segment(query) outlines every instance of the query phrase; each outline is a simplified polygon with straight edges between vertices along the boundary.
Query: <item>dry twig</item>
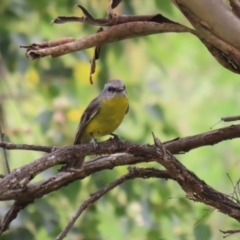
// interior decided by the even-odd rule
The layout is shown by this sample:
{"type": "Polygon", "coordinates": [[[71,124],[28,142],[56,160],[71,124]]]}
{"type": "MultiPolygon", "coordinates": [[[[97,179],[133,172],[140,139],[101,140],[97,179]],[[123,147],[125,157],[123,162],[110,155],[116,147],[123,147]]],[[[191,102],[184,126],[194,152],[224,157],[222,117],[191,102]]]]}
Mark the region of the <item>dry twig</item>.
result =
{"type": "MultiPolygon", "coordinates": [[[[8,175],[10,172],[10,168],[7,156],[7,153],[5,148],[3,148],[3,152],[5,164],[7,172],[8,175]]],[[[4,142],[4,132],[3,134],[2,129],[0,125],[0,142],[4,142]]]]}
{"type": "Polygon", "coordinates": [[[55,240],[60,240],[64,238],[70,230],[76,221],[83,212],[84,210],[88,208],[89,205],[95,202],[108,192],[114,188],[120,185],[129,180],[131,180],[137,178],[144,178],[144,179],[156,177],[157,178],[166,178],[164,179],[172,178],[165,171],[161,171],[153,168],[141,168],[129,167],[129,172],[112,182],[108,184],[94,193],[89,196],[80,206],[70,220],[66,226],[62,231],[57,237],[55,240]]]}

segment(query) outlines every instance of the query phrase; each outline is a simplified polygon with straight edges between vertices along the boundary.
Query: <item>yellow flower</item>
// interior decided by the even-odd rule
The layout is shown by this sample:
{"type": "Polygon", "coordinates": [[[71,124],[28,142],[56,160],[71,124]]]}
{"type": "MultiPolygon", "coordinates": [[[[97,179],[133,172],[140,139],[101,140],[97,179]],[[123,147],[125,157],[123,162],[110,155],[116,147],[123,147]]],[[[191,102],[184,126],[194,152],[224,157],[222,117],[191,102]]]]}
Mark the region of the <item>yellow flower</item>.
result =
{"type": "Polygon", "coordinates": [[[39,83],[40,79],[38,72],[33,68],[29,69],[26,73],[24,79],[25,77],[26,85],[28,85],[29,87],[33,87],[35,86],[39,83]]]}

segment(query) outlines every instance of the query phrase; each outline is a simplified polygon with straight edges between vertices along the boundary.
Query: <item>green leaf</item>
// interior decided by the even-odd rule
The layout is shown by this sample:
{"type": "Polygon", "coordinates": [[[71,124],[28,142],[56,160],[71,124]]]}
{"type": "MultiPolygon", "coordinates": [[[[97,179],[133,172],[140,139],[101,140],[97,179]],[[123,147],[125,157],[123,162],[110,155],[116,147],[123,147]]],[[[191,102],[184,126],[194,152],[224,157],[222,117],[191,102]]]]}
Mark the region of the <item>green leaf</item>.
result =
{"type": "Polygon", "coordinates": [[[211,230],[209,226],[204,224],[200,224],[199,226],[198,224],[194,230],[194,235],[196,240],[210,240],[212,235],[212,234],[211,230]]]}

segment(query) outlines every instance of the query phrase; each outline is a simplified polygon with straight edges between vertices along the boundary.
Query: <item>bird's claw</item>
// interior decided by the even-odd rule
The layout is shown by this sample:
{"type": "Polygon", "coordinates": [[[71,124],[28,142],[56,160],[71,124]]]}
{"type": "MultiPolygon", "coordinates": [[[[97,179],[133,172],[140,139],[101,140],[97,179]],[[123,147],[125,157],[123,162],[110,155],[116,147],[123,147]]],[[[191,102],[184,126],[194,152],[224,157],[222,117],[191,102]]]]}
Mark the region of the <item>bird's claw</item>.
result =
{"type": "Polygon", "coordinates": [[[117,143],[119,149],[120,148],[121,148],[123,144],[123,142],[119,137],[118,135],[112,133],[112,134],[109,135],[113,136],[113,140],[117,143]]]}
{"type": "Polygon", "coordinates": [[[99,147],[100,149],[98,142],[97,144],[97,140],[93,137],[93,143],[95,150],[99,150],[99,147]]]}

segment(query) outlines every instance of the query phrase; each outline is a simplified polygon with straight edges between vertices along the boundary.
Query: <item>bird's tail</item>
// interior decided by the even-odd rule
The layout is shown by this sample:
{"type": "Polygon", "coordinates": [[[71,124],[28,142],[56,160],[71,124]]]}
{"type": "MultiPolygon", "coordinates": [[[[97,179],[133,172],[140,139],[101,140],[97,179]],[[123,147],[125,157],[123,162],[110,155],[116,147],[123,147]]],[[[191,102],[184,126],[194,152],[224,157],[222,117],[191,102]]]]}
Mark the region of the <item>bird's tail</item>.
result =
{"type": "Polygon", "coordinates": [[[78,159],[74,159],[74,160],[67,163],[66,165],[59,169],[60,172],[65,171],[69,169],[74,169],[78,170],[82,169],[84,162],[85,157],[79,157],[78,159]]]}
{"type": "MultiPolygon", "coordinates": [[[[81,155],[79,158],[75,158],[75,159],[69,162],[58,171],[66,171],[68,169],[74,169],[78,170],[82,169],[84,162],[85,157],[81,157],[81,155]]],[[[86,135],[82,135],[80,131],[78,130],[74,140],[73,145],[77,145],[85,143],[89,143],[90,142],[92,137],[88,134],[86,135]]]]}

